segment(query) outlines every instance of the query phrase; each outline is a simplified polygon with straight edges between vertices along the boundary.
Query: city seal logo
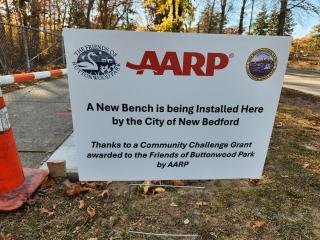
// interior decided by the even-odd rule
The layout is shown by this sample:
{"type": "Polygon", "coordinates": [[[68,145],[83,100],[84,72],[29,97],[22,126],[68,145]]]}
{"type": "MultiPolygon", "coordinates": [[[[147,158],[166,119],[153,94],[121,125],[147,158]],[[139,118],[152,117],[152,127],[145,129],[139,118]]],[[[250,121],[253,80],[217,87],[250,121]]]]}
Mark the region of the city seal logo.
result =
{"type": "Polygon", "coordinates": [[[277,67],[277,57],[275,53],[271,50],[267,48],[261,48],[251,53],[247,61],[246,65],[246,69],[248,76],[252,79],[256,81],[262,81],[267,79],[271,77],[277,67]]]}
{"type": "Polygon", "coordinates": [[[96,44],[86,45],[78,49],[73,53],[77,56],[77,61],[73,63],[74,69],[80,74],[86,78],[96,80],[104,80],[108,79],[112,77],[118,73],[120,68],[120,64],[116,62],[117,53],[109,48],[102,45],[96,44]]]}

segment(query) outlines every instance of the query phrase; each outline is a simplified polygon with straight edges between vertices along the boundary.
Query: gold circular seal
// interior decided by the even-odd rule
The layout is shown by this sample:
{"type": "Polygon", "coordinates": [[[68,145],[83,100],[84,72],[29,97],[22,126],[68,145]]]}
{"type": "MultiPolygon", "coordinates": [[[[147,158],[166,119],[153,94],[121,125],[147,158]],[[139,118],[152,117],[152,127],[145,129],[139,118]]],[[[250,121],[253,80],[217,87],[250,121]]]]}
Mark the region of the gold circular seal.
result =
{"type": "Polygon", "coordinates": [[[260,48],[251,53],[246,63],[246,71],[249,77],[253,80],[258,81],[262,81],[267,79],[271,77],[276,69],[277,67],[277,57],[275,53],[270,49],[266,48],[260,48]]]}

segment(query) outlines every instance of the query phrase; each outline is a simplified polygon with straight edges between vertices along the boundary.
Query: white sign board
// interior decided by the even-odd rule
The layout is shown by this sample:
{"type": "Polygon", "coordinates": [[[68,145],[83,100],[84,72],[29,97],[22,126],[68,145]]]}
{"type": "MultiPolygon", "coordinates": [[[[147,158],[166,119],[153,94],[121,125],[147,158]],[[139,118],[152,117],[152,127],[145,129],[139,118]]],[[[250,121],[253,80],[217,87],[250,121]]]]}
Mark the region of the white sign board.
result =
{"type": "Polygon", "coordinates": [[[245,36],[202,34],[162,33],[65,29],[64,33],[74,128],[78,158],[80,180],[130,180],[185,179],[214,179],[255,178],[261,176],[266,156],[286,67],[291,37],[245,36]]]}

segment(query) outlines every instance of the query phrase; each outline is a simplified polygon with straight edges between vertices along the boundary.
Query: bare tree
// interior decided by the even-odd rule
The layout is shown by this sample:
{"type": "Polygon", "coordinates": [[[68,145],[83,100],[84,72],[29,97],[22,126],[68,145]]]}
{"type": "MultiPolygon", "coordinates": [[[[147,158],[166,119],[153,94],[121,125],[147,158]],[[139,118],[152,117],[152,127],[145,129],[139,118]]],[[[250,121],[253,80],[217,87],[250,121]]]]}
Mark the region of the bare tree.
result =
{"type": "Polygon", "coordinates": [[[89,0],[86,14],[86,28],[91,28],[91,23],[90,19],[91,11],[92,11],[95,0],[89,0]]]}
{"type": "Polygon", "coordinates": [[[213,17],[215,5],[216,0],[213,0],[213,2],[211,8],[209,20],[208,25],[208,33],[210,33],[212,29],[212,27],[214,23],[212,22],[214,21],[213,17]]]}
{"type": "Polygon", "coordinates": [[[240,18],[239,23],[238,34],[240,34],[240,36],[243,32],[243,25],[244,17],[245,9],[247,1],[248,0],[242,0],[242,4],[240,12],[240,18]]]}
{"type": "MultiPolygon", "coordinates": [[[[6,18],[6,22],[10,24],[11,24],[11,10],[8,3],[8,0],[4,0],[5,8],[6,18]]],[[[13,36],[12,27],[13,26],[9,25],[9,37],[11,38],[9,38],[12,43],[13,41],[13,36]]]]}
{"type": "Polygon", "coordinates": [[[285,21],[287,10],[288,0],[281,0],[280,9],[280,11],[278,17],[278,24],[277,35],[283,35],[284,33],[284,27],[285,21]]]}
{"type": "Polygon", "coordinates": [[[278,24],[277,35],[284,35],[285,24],[285,20],[289,11],[294,10],[302,11],[307,12],[311,12],[316,14],[320,14],[320,5],[318,1],[306,0],[280,0],[280,11],[278,17],[278,24]]]}
{"type": "Polygon", "coordinates": [[[97,25],[103,29],[115,29],[121,20],[125,20],[126,12],[129,11],[129,10],[128,6],[132,4],[132,0],[99,0],[98,7],[98,12],[97,25]]]}
{"type": "Polygon", "coordinates": [[[251,33],[251,29],[253,16],[253,12],[255,0],[252,0],[252,4],[251,9],[250,18],[249,29],[248,33],[250,34],[251,33]]]}
{"type": "Polygon", "coordinates": [[[220,20],[219,27],[219,32],[220,34],[223,33],[224,21],[225,23],[226,16],[226,12],[227,0],[220,0],[221,10],[220,20]]]}

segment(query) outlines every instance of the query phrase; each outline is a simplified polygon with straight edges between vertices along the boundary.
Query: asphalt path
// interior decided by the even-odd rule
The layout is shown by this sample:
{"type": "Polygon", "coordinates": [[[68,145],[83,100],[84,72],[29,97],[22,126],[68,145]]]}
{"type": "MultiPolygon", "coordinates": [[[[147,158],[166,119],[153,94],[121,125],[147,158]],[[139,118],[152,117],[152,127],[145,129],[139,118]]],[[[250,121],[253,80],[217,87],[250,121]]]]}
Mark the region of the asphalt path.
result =
{"type": "Polygon", "coordinates": [[[307,70],[303,70],[288,68],[285,76],[284,83],[284,87],[296,90],[310,94],[317,95],[315,96],[320,96],[320,72],[307,70]]]}
{"type": "Polygon", "coordinates": [[[39,167],[43,161],[47,159],[56,149],[72,132],[72,121],[70,109],[70,104],[67,78],[61,78],[50,81],[38,83],[33,86],[26,87],[19,90],[4,94],[9,114],[9,118],[14,134],[21,161],[24,167],[39,167]]]}

